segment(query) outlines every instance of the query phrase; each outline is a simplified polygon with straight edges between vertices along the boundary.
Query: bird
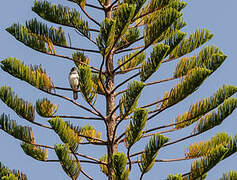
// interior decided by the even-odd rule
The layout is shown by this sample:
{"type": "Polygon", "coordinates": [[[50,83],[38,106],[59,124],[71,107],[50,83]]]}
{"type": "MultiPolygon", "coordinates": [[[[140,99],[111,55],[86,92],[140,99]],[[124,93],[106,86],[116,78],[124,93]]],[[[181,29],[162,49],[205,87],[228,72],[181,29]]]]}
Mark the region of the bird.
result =
{"type": "Polygon", "coordinates": [[[69,83],[71,87],[73,90],[73,96],[74,100],[78,99],[78,94],[77,90],[79,87],[79,76],[77,67],[73,67],[70,72],[69,74],[69,78],[67,79],[69,79],[69,83]]]}

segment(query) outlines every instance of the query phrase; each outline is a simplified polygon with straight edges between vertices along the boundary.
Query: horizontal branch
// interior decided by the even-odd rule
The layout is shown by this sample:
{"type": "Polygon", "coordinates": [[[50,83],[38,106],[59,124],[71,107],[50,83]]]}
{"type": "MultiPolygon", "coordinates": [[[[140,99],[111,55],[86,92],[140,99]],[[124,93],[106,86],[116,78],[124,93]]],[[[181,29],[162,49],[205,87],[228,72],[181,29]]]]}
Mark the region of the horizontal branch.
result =
{"type": "MultiPolygon", "coordinates": [[[[67,56],[59,55],[58,54],[46,53],[42,52],[42,53],[53,56],[62,58],[67,59],[71,61],[77,62],[83,65],[85,65],[89,67],[94,70],[96,70],[91,72],[95,73],[99,73],[99,69],[96,68],[92,66],[88,65],[87,64],[80,61],[74,59],[67,56]]],[[[105,73],[103,72],[102,72],[103,74],[105,73]]],[[[39,52],[41,52],[40,50],[39,52]]]]}
{"type": "MultiPolygon", "coordinates": [[[[85,160],[79,160],[80,163],[84,163],[97,164],[103,164],[98,162],[93,161],[85,160]]],[[[53,160],[43,160],[43,162],[61,162],[59,160],[55,160],[51,159],[53,160]]]]}
{"type": "MultiPolygon", "coordinates": [[[[97,159],[80,153],[74,153],[77,155],[84,158],[92,160],[98,163],[99,164],[108,165],[106,163],[97,159]]],[[[52,146],[38,144],[26,142],[24,142],[38,147],[48,148],[47,149],[55,150],[56,149],[52,146]]]]}
{"type": "Polygon", "coordinates": [[[55,45],[62,48],[64,48],[74,50],[86,52],[96,53],[100,54],[100,51],[91,49],[78,48],[74,47],[59,45],[55,45]]]}
{"type": "Polygon", "coordinates": [[[55,115],[53,116],[48,116],[51,118],[57,117],[64,118],[81,119],[86,120],[99,120],[103,121],[103,119],[102,118],[92,117],[88,117],[76,116],[62,115],[55,115]]]}
{"type": "MultiPolygon", "coordinates": [[[[80,92],[82,91],[78,89],[74,89],[74,90],[71,88],[65,88],[56,86],[53,88],[66,91],[73,91],[80,92]]],[[[103,95],[105,94],[101,93],[97,92],[99,93],[98,94],[103,95]]]]}
{"type": "Polygon", "coordinates": [[[117,54],[119,50],[123,49],[124,47],[128,47],[134,43],[140,40],[144,39],[144,36],[143,36],[139,38],[134,40],[135,41],[128,42],[122,45],[121,46],[116,48],[115,50],[115,54],[117,54]]]}
{"type": "Polygon", "coordinates": [[[115,53],[117,54],[130,51],[140,49],[145,47],[146,46],[142,45],[141,46],[130,48],[118,51],[115,53]]]}
{"type": "MultiPolygon", "coordinates": [[[[178,161],[191,160],[191,159],[184,157],[183,158],[179,158],[169,159],[158,159],[154,161],[156,162],[173,162],[178,161]]],[[[141,163],[141,161],[133,161],[130,163],[134,164],[141,163]]]]}
{"type": "Polygon", "coordinates": [[[146,108],[160,103],[167,100],[169,98],[165,98],[165,99],[158,100],[152,103],[142,106],[140,107],[142,108],[146,108]]]}
{"type": "Polygon", "coordinates": [[[141,66],[137,66],[139,67],[129,68],[125,70],[122,70],[115,73],[116,74],[123,74],[129,72],[133,70],[141,69],[141,66]]]}

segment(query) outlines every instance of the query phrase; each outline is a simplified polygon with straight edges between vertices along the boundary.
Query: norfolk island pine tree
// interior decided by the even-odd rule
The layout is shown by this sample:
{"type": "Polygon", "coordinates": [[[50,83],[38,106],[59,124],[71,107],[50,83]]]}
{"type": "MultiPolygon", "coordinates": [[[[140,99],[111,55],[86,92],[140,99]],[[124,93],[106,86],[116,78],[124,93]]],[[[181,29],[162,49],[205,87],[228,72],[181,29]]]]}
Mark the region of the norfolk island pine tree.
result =
{"type": "MultiPolygon", "coordinates": [[[[144,37],[147,37],[142,46],[137,50],[142,52],[138,55],[131,52],[135,58],[127,57],[119,61],[125,64],[116,70],[118,70],[116,75],[122,77],[115,86],[125,79],[136,75],[136,81],[131,80],[131,84],[127,86],[122,86],[128,91],[124,93],[118,90],[117,104],[120,104],[116,111],[119,116],[117,122],[121,127],[123,123],[127,125],[130,130],[118,137],[111,137],[121,146],[126,147],[130,151],[124,150],[125,156],[121,153],[115,153],[112,157],[104,156],[99,164],[107,162],[108,157],[111,158],[109,169],[112,168],[109,172],[119,179],[126,178],[131,165],[137,164],[137,158],[130,160],[125,158],[126,154],[133,157],[135,154],[129,154],[135,150],[135,142],[142,138],[149,137],[153,131],[149,130],[154,127],[144,127],[145,123],[159,117],[157,114],[166,109],[170,108],[190,94],[211,74],[222,64],[226,57],[220,50],[214,47],[205,47],[190,58],[183,58],[188,54],[209,40],[213,36],[207,31],[197,30],[195,34],[195,38],[188,38],[192,35],[186,35],[177,30],[171,29],[179,25],[172,22],[164,31],[160,32],[159,37],[153,36],[150,32],[155,33],[158,28],[154,28],[157,23],[148,23],[151,20],[143,17],[144,22],[149,24],[145,29],[144,37]],[[183,81],[177,81],[178,85],[175,85],[166,95],[160,94],[159,106],[153,109],[149,107],[151,106],[140,108],[145,105],[141,102],[136,106],[137,97],[143,88],[151,87],[152,81],[146,80],[152,75],[153,77],[159,75],[159,70],[154,76],[152,74],[167,60],[174,60],[181,59],[178,63],[176,70],[174,73],[174,78],[183,78],[183,81]],[[135,73],[124,76],[123,73],[129,69],[134,68],[135,73]],[[142,49],[146,49],[146,59],[142,49]],[[126,161],[131,162],[125,167],[126,161]],[[184,52],[179,51],[179,45],[184,52]],[[130,125],[128,117],[132,119],[130,125]],[[149,50],[148,46],[150,41],[151,45],[149,50]],[[122,165],[123,169],[117,169],[122,165]],[[189,66],[184,64],[190,62],[189,66]],[[155,41],[151,43],[152,38],[155,41]],[[172,40],[181,40],[176,42],[172,40]],[[194,42],[190,43],[192,39],[194,42]],[[172,51],[169,49],[173,47],[172,51]],[[118,173],[122,170],[121,174],[118,173]]],[[[29,103],[17,97],[13,90],[5,86],[1,88],[1,99],[19,115],[30,122],[35,124],[38,122],[34,118],[34,114],[35,108],[39,115],[47,118],[52,117],[49,122],[51,126],[57,133],[62,141],[69,145],[61,146],[54,146],[59,159],[61,151],[71,152],[71,158],[75,158],[71,164],[76,169],[68,170],[63,166],[65,171],[73,178],[77,177],[80,170],[83,175],[83,169],[79,168],[79,163],[75,163],[76,159],[75,151],[81,152],[78,143],[85,143],[98,144],[103,141],[99,140],[100,136],[91,126],[84,126],[80,128],[74,129],[77,133],[71,130],[69,124],[62,121],[56,112],[56,107],[49,101],[45,99],[39,99],[34,107],[29,103]],[[62,133],[55,126],[55,124],[63,126],[66,131],[62,133]],[[84,142],[78,136],[85,138],[84,142]]],[[[196,123],[193,133],[199,133],[208,130],[222,121],[222,115],[226,116],[234,110],[235,106],[235,99],[229,97],[235,93],[236,87],[232,86],[223,86],[209,99],[200,100],[196,105],[189,109],[189,113],[185,113],[176,118],[171,130],[160,126],[154,131],[158,134],[163,134],[167,131],[174,131],[173,133],[193,123],[196,123]],[[211,111],[218,107],[217,114],[220,116],[214,116],[215,112],[211,111]]],[[[186,158],[194,158],[203,157],[200,161],[211,162],[211,165],[205,165],[206,171],[211,167],[224,158],[229,156],[236,151],[234,140],[234,136],[231,140],[226,134],[218,134],[208,142],[190,145],[185,154],[186,158]]],[[[95,100],[97,92],[98,94],[96,105],[100,105],[100,96],[106,93],[106,83],[102,84],[99,82],[110,82],[106,79],[112,78],[106,73],[106,67],[102,68],[105,73],[96,78],[96,69],[88,70],[87,65],[88,60],[81,52],[75,52],[73,58],[78,66],[82,83],[80,89],[83,95],[78,103],[82,103],[84,97],[93,110],[94,106],[90,102],[95,100]],[[86,76],[92,72],[92,79],[86,76]],[[89,94],[87,90],[89,87],[89,94]]],[[[30,31],[22,27],[17,29],[13,25],[8,31],[21,41],[32,48],[52,56],[57,56],[57,46],[65,46],[63,40],[58,37],[59,41],[49,34],[42,34],[50,31],[44,31],[44,26],[39,33],[37,29],[37,21],[34,20],[25,25],[30,31]],[[29,44],[29,40],[19,36],[17,37],[17,30],[26,30],[25,38],[28,35],[41,42],[40,47],[35,44],[29,44]]],[[[57,96],[60,88],[53,84],[46,74],[39,67],[33,68],[28,68],[15,59],[6,58],[2,62],[2,68],[6,71],[18,78],[23,80],[49,94],[57,96]],[[25,72],[32,73],[28,77],[16,68],[21,66],[25,72]],[[39,77],[34,82],[33,76],[39,77]]],[[[9,121],[9,117],[1,115],[1,128],[17,138],[27,143],[22,145],[24,151],[38,159],[45,161],[47,156],[45,151],[40,150],[39,146],[32,145],[37,143],[34,139],[28,128],[24,129],[9,121]]],[[[150,157],[151,153],[155,155],[162,146],[162,149],[176,141],[174,140],[171,133],[166,136],[172,138],[168,141],[164,136],[156,135],[145,143],[149,143],[154,146],[147,146],[141,158],[143,160],[140,164],[142,175],[146,173],[155,159],[150,157]],[[155,151],[150,151],[153,147],[155,151]]],[[[105,57],[105,61],[114,48],[119,47],[118,44],[113,44],[112,48],[109,46],[113,39],[118,39],[122,43],[129,43],[129,31],[122,32],[123,28],[114,28],[117,27],[123,27],[118,22],[124,22],[118,18],[124,16],[115,16],[116,22],[110,21],[105,21],[104,25],[112,23],[111,29],[115,29],[109,33],[110,41],[106,41],[106,46],[98,48],[105,57]],[[121,29],[121,32],[116,32],[116,29],[121,29]]],[[[149,7],[161,6],[154,16],[155,20],[167,17],[173,13],[179,13],[174,1],[171,5],[165,1],[161,1],[165,4],[153,4],[149,7]]],[[[128,14],[132,21],[137,17],[132,13],[138,9],[131,6],[133,5],[128,6],[124,3],[115,10],[119,13],[123,9],[129,8],[128,14]]],[[[185,174],[191,178],[196,179],[195,174],[199,172],[194,168],[191,174],[185,174]]],[[[132,24],[142,29],[145,26],[138,22],[132,24]]],[[[85,33],[83,27],[75,27],[81,33],[85,33]]],[[[97,33],[97,44],[101,45],[100,40],[101,37],[97,33]]],[[[114,60],[116,69],[118,59],[119,55],[114,60]]],[[[182,23],[178,17],[174,21],[177,23],[182,23]]],[[[61,36],[61,28],[55,33],[61,36]]],[[[126,50],[131,47],[124,48],[125,54],[130,53],[126,50]]],[[[101,166],[103,171],[106,172],[105,166],[101,166]]],[[[68,47],[73,48],[69,40],[68,47]]],[[[83,9],[83,3],[78,5],[83,9]]],[[[107,97],[112,94],[107,92],[107,97]]],[[[81,159],[80,164],[85,163],[81,159]]],[[[156,96],[154,102],[158,101],[156,96]]],[[[66,163],[65,159],[60,161],[66,163]]],[[[125,17],[125,21],[130,19],[125,17]]],[[[126,2],[130,4],[135,2],[126,2]]],[[[160,29],[166,26],[162,25],[160,29]]],[[[228,176],[234,176],[233,173],[228,176]]],[[[103,35],[103,27],[101,31],[103,35]]]]}

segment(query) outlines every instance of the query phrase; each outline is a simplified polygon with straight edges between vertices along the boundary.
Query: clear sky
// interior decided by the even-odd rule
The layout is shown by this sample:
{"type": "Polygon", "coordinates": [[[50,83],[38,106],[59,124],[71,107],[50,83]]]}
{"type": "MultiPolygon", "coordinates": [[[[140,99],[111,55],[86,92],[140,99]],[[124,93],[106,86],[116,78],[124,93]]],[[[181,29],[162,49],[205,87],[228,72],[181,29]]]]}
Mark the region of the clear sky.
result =
{"type": "MultiPolygon", "coordinates": [[[[237,15],[236,9],[237,5],[237,0],[220,1],[216,0],[192,0],[188,5],[183,12],[184,19],[187,23],[185,31],[189,33],[194,31],[198,28],[208,28],[215,36],[208,44],[217,45],[228,57],[222,66],[206,80],[199,90],[182,102],[163,113],[148,124],[148,127],[171,123],[178,114],[188,110],[190,104],[194,103],[202,98],[209,97],[220,87],[224,84],[230,84],[237,85],[236,69],[237,65],[236,35],[237,23],[236,19],[237,15]]],[[[9,34],[4,29],[17,22],[22,24],[26,21],[36,17],[40,20],[46,22],[39,17],[30,10],[34,2],[30,0],[1,0],[0,11],[0,59],[12,56],[21,60],[26,64],[41,64],[46,70],[56,86],[65,87],[69,87],[68,80],[68,74],[74,63],[65,60],[48,56],[35,51],[25,46],[16,40],[9,34]]],[[[58,163],[51,163],[39,162],[24,154],[20,146],[20,142],[2,131],[0,131],[0,161],[9,168],[21,170],[32,180],[49,179],[53,179],[62,180],[69,179],[63,171],[58,163]]],[[[86,116],[88,114],[69,103],[56,97],[51,97],[41,91],[34,88],[28,84],[9,75],[0,69],[0,86],[7,85],[11,86],[18,95],[28,101],[35,103],[37,99],[46,97],[59,106],[58,114],[65,114],[86,116]]],[[[202,140],[208,140],[218,132],[227,132],[233,136],[236,134],[236,124],[237,110],[232,115],[225,120],[221,125],[199,136],[179,144],[170,146],[161,150],[158,155],[157,159],[165,159],[180,158],[184,156],[185,144],[202,140]]],[[[156,164],[150,172],[144,176],[144,179],[165,179],[171,172],[172,174],[189,172],[191,161],[181,161],[183,162],[163,163],[156,164]]],[[[236,170],[237,157],[235,153],[234,155],[220,163],[208,173],[207,180],[216,179],[229,170],[236,170]]],[[[152,88],[147,88],[143,93],[144,97],[139,102],[139,104],[146,104],[155,100],[162,95],[165,90],[169,90],[175,82],[156,85],[152,88]]],[[[37,143],[49,145],[53,146],[56,143],[60,143],[59,138],[52,132],[32,125],[37,143]]],[[[175,62],[162,65],[159,72],[152,77],[152,80],[171,77],[175,62]]],[[[101,147],[96,149],[94,146],[80,146],[78,151],[98,158],[105,153],[105,149],[101,147]]],[[[68,28],[63,28],[67,32],[71,32],[72,42],[74,46],[85,48],[92,47],[85,39],[81,39],[78,35],[68,28]]],[[[105,179],[105,177],[96,165],[88,165],[82,164],[82,168],[91,175],[95,179],[105,179]]],[[[10,114],[12,119],[23,125],[31,125],[19,117],[3,103],[0,100],[0,113],[10,114]]],[[[104,134],[104,125],[99,122],[92,121],[86,122],[83,120],[69,120],[72,122],[82,126],[88,123],[95,126],[104,134]]],[[[193,126],[175,133],[166,134],[174,140],[187,135],[192,131],[193,126]]],[[[141,151],[144,147],[147,141],[145,140],[135,146],[131,152],[141,151]]],[[[138,178],[140,173],[137,167],[134,167],[130,177],[132,180],[138,178]]],[[[96,56],[93,54],[88,54],[91,58],[91,62],[96,65],[101,60],[100,56],[96,56]]],[[[47,124],[47,119],[42,118],[37,115],[35,120],[40,123],[47,124]]],[[[99,96],[96,105],[104,112],[102,100],[99,96]]],[[[63,53],[70,56],[72,52],[60,49],[56,49],[58,53],[63,53]]],[[[72,4],[67,1],[58,1],[54,0],[49,2],[64,3],[69,6],[72,4]]],[[[57,91],[57,93],[72,97],[70,92],[57,91]]],[[[55,155],[50,150],[49,159],[56,159],[55,155]]],[[[89,10],[93,16],[99,18],[97,12],[89,10]]],[[[86,179],[84,175],[80,175],[79,179],[86,179]]],[[[125,128],[125,122],[120,127],[125,128]]],[[[83,101],[80,95],[79,102],[83,101]]],[[[119,150],[125,150],[122,146],[119,150]]]]}

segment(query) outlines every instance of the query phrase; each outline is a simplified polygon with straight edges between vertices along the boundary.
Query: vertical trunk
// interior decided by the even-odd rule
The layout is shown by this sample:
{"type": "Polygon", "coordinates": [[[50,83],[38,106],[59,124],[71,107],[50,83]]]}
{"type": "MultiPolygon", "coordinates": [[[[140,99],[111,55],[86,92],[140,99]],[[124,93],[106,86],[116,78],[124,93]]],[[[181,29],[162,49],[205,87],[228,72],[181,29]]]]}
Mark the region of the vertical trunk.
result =
{"type": "MultiPolygon", "coordinates": [[[[117,145],[112,142],[113,136],[116,138],[116,133],[114,136],[114,131],[116,124],[116,117],[115,112],[111,117],[110,115],[113,110],[115,107],[115,98],[114,94],[115,93],[106,95],[106,111],[107,117],[106,121],[107,125],[107,135],[108,143],[107,147],[108,163],[108,180],[112,180],[112,175],[113,171],[112,164],[112,156],[114,152],[117,152],[117,145]]],[[[113,52],[111,52],[106,59],[106,68],[107,72],[106,85],[107,92],[112,92],[110,91],[114,89],[114,74],[112,74],[114,68],[113,63],[113,52]]],[[[112,16],[112,11],[111,9],[107,9],[105,13],[105,16],[110,19],[112,16]]],[[[107,0],[107,5],[111,5],[111,1],[109,0],[107,0]]]]}

